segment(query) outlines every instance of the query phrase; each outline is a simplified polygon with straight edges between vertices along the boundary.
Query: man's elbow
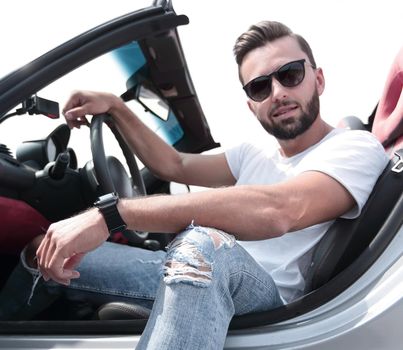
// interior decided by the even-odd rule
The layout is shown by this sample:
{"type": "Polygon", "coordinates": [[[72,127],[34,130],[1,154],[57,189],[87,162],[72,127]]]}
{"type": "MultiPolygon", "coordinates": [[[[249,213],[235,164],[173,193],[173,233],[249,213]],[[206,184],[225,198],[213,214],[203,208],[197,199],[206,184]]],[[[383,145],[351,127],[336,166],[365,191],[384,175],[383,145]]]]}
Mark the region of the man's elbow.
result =
{"type": "Polygon", "coordinates": [[[265,214],[262,218],[261,222],[256,229],[256,231],[260,239],[276,238],[282,236],[287,233],[291,231],[294,223],[294,221],[288,213],[281,212],[273,213],[273,212],[269,214],[265,214]]]}

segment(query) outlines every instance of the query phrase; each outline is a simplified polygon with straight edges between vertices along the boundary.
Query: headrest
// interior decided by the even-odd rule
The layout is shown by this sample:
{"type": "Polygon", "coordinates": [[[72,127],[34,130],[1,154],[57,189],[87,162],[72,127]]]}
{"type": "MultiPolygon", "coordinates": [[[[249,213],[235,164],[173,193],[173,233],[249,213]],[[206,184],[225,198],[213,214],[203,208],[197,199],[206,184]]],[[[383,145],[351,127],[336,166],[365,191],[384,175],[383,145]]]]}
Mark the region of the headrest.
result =
{"type": "Polygon", "coordinates": [[[372,131],[386,149],[392,153],[394,150],[403,148],[403,65],[403,47],[402,47],[393,62],[388,75],[382,95],[377,108],[372,129],[372,131]]]}

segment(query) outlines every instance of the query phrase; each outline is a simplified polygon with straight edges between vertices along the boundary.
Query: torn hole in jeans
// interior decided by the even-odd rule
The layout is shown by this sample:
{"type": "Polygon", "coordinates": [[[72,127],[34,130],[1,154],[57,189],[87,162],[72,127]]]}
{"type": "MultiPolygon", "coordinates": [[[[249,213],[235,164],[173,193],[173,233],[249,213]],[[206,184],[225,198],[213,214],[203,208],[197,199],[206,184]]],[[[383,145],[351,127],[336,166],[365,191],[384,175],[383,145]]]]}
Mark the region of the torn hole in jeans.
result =
{"type": "Polygon", "coordinates": [[[166,284],[178,283],[182,282],[201,287],[206,287],[211,283],[212,275],[212,267],[211,263],[207,261],[203,255],[194,244],[183,239],[178,239],[171,244],[172,253],[168,257],[164,267],[164,280],[166,284]]]}
{"type": "MultiPolygon", "coordinates": [[[[203,287],[207,287],[211,283],[212,275],[212,262],[208,260],[209,254],[203,253],[203,243],[198,243],[198,238],[186,236],[186,235],[173,241],[168,248],[169,253],[164,268],[164,272],[165,276],[164,280],[167,284],[183,282],[203,287]]],[[[211,242],[210,249],[208,243],[204,248],[216,251],[223,247],[228,248],[232,248],[236,242],[234,236],[217,229],[199,226],[194,226],[193,223],[187,228],[200,234],[202,241],[206,242],[205,237],[209,238],[207,242],[211,242]]]]}

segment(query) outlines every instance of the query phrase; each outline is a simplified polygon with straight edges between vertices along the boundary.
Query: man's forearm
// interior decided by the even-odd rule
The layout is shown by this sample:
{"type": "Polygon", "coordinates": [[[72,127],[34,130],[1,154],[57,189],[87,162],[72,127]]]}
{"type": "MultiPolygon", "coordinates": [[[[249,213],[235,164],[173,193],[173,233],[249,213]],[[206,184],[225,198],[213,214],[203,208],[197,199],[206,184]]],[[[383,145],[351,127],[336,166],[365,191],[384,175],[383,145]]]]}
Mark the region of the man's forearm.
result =
{"type": "Polygon", "coordinates": [[[180,154],[171,146],[166,143],[143,123],[119,98],[116,98],[110,111],[126,141],[130,146],[132,150],[139,158],[154,174],[163,179],[169,181],[178,181],[178,174],[180,174],[181,160],[180,154]]]}
{"type": "Polygon", "coordinates": [[[154,174],[164,180],[206,187],[217,187],[233,185],[236,182],[230,170],[227,162],[223,153],[212,155],[205,155],[185,153],[178,152],[175,148],[168,144],[150,129],[124,104],[122,100],[114,96],[109,96],[113,99],[109,102],[111,106],[109,111],[113,116],[126,141],[130,146],[132,150],[151,171],[154,174]]]}
{"type": "Polygon", "coordinates": [[[180,232],[193,222],[198,225],[218,228],[235,235],[238,239],[245,240],[263,239],[280,235],[286,232],[288,228],[284,225],[288,219],[285,214],[279,215],[282,210],[281,205],[274,197],[270,200],[270,195],[261,191],[261,186],[238,186],[182,195],[170,196],[154,196],[131,200],[124,200],[119,202],[119,210],[129,228],[144,231],[167,233],[173,233],[180,232]]]}
{"type": "Polygon", "coordinates": [[[356,204],[354,199],[351,195],[338,181],[323,173],[313,171],[304,173],[292,179],[278,184],[268,185],[251,185],[233,186],[183,195],[169,196],[153,196],[140,199],[121,201],[119,210],[130,228],[153,232],[179,232],[185,228],[193,221],[197,225],[217,228],[233,234],[240,240],[257,240],[277,237],[285,233],[299,230],[320,223],[335,219],[353,208],[356,204]]]}

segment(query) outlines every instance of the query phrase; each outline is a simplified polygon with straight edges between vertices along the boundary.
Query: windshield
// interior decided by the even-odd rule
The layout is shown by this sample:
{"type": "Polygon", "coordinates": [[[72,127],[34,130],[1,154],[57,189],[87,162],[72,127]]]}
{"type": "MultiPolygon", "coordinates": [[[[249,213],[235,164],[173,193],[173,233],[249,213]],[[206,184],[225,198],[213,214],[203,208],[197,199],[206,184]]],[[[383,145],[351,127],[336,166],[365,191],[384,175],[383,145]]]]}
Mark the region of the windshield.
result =
{"type": "MultiPolygon", "coordinates": [[[[64,76],[37,92],[37,95],[46,99],[59,102],[61,112],[64,104],[73,90],[79,89],[109,92],[119,96],[126,92],[130,88],[134,89],[143,82],[152,85],[150,78],[146,74],[148,70],[146,60],[140,47],[137,42],[133,42],[105,54],[87,63],[64,76]]],[[[26,114],[11,118],[0,125],[0,143],[7,145],[14,154],[18,145],[24,141],[45,138],[54,128],[65,122],[63,116],[58,119],[50,119],[42,115],[30,115],[26,114]],[[16,134],[15,130],[20,130],[16,134]]],[[[179,141],[183,136],[183,131],[176,117],[172,111],[168,110],[167,116],[164,120],[158,117],[154,112],[147,109],[134,98],[126,102],[130,109],[149,127],[168,143],[172,145],[179,141]]],[[[89,128],[82,128],[72,131],[69,146],[75,150],[78,160],[78,166],[81,167],[92,158],[90,149],[89,128]]],[[[104,130],[104,140],[107,153],[117,155],[120,159],[120,149],[111,132],[104,130]]],[[[162,100],[162,96],[154,95],[162,100]]]]}

